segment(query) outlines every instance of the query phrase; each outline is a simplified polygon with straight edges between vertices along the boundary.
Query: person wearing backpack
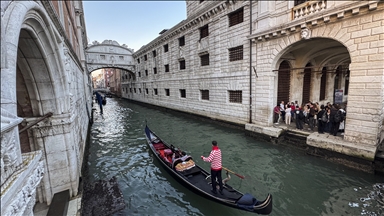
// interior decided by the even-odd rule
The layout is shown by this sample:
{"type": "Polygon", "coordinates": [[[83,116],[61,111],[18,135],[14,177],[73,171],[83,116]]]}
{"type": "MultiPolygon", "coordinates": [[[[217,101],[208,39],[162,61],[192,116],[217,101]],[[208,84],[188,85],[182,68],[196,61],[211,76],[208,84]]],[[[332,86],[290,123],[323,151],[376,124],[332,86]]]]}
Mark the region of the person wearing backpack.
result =
{"type": "Polygon", "coordinates": [[[330,117],[331,119],[332,125],[331,132],[330,132],[333,136],[337,136],[337,135],[339,128],[341,120],[341,111],[340,113],[338,105],[334,104],[331,109],[330,117]]]}
{"type": "Polygon", "coordinates": [[[328,120],[328,116],[324,105],[321,105],[320,108],[320,110],[318,114],[317,113],[318,123],[318,133],[320,134],[324,134],[324,129],[326,124],[328,120]]]}

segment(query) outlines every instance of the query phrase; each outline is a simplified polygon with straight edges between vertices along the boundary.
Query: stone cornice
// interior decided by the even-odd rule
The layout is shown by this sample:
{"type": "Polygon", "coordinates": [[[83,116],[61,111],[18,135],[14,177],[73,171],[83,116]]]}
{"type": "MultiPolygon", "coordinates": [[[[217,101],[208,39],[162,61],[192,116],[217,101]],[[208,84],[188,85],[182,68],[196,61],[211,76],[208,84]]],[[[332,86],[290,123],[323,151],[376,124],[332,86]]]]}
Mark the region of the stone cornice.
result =
{"type": "Polygon", "coordinates": [[[76,53],[73,49],[72,45],[69,40],[65,33],[65,31],[54,9],[53,8],[51,1],[41,1],[42,4],[48,13],[55,26],[58,30],[61,35],[64,39],[64,41],[71,54],[72,57],[75,61],[79,68],[81,68],[84,73],[85,69],[86,68],[83,68],[79,58],[76,53]]]}
{"type": "Polygon", "coordinates": [[[360,11],[361,8],[366,7],[370,10],[376,10],[378,6],[379,1],[363,1],[361,2],[352,2],[342,7],[337,7],[328,9],[323,12],[316,13],[302,18],[297,20],[294,20],[284,25],[279,26],[255,33],[247,36],[248,39],[252,39],[254,41],[259,41],[271,39],[286,35],[292,32],[296,32],[300,31],[308,26],[316,26],[321,19],[325,23],[329,23],[336,22],[331,20],[331,16],[335,16],[338,18],[337,20],[344,18],[345,13],[350,11],[353,15],[357,15],[360,11]]]}
{"type": "Polygon", "coordinates": [[[194,15],[189,17],[173,27],[146,45],[145,45],[136,52],[134,54],[135,58],[142,55],[147,52],[155,48],[166,41],[194,26],[203,21],[211,18],[211,17],[228,8],[232,5],[243,1],[229,0],[224,1],[216,1],[206,2],[209,3],[205,8],[211,8],[209,11],[203,10],[199,13],[194,14],[194,15]]]}

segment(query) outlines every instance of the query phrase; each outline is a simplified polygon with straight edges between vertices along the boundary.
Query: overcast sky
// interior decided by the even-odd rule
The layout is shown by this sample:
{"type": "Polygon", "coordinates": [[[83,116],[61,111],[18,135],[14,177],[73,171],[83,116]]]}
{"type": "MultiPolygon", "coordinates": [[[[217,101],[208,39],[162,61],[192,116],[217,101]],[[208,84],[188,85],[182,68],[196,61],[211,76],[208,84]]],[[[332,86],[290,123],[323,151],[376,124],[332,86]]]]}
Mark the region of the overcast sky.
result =
{"type": "Polygon", "coordinates": [[[125,44],[136,51],[142,46],[147,44],[157,37],[162,30],[171,28],[186,18],[186,5],[185,1],[83,1],[84,11],[88,41],[89,44],[96,40],[101,43],[103,41],[107,39],[117,41],[120,45],[125,44]]]}

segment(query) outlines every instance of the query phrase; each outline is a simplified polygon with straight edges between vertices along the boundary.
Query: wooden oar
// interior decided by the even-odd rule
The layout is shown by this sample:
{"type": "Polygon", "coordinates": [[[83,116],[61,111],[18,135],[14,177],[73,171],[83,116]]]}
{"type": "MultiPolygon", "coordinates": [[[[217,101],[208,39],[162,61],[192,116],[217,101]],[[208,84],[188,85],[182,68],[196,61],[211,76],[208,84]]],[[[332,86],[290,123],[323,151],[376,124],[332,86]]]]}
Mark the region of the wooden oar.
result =
{"type": "Polygon", "coordinates": [[[239,178],[244,179],[245,177],[234,172],[224,167],[221,168],[223,169],[234,174],[239,177],[239,178]]]}

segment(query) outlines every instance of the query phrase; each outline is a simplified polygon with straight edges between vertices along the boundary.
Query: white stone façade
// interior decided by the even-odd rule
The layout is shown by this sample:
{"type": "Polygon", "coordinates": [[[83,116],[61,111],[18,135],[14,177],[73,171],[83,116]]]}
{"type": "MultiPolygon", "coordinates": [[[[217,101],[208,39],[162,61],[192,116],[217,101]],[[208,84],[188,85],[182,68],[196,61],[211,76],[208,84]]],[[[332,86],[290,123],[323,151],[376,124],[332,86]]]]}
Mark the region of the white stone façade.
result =
{"type": "Polygon", "coordinates": [[[48,1],[1,1],[1,8],[1,180],[1,215],[33,215],[32,211],[36,201],[50,204],[55,193],[69,189],[71,196],[77,195],[85,144],[87,137],[91,108],[91,81],[88,72],[85,67],[85,59],[84,48],[86,44],[86,37],[82,11],[82,4],[79,0],[68,3],[74,16],[71,19],[71,28],[69,29],[61,22],[64,18],[59,16],[52,2],[48,1]]]}
{"type": "Polygon", "coordinates": [[[160,34],[161,35],[134,53],[136,73],[125,86],[128,91],[122,96],[130,99],[225,121],[246,125],[246,129],[270,135],[267,128],[273,127],[273,108],[281,99],[305,103],[309,100],[324,104],[328,102],[334,103],[335,90],[343,91],[342,104],[347,106],[347,116],[343,141],[355,149],[355,153],[326,145],[319,145],[311,139],[307,140],[307,144],[374,161],[377,147],[384,139],[383,125],[384,117],[384,1],[308,1],[299,5],[294,5],[294,1],[229,1],[217,2],[207,1],[186,1],[188,18],[160,34]],[[230,49],[242,46],[242,59],[231,61],[230,49]],[[240,103],[229,98],[232,91],[241,91],[240,103]],[[229,22],[233,14],[238,15],[242,9],[242,19],[233,25],[229,22]],[[202,56],[209,54],[209,64],[202,65],[202,56]],[[200,32],[208,27],[209,34],[202,37],[200,32]],[[201,97],[208,90],[209,97],[201,97]],[[360,151],[360,147],[368,150],[360,151]],[[283,71],[289,71],[288,75],[283,71]]]}

